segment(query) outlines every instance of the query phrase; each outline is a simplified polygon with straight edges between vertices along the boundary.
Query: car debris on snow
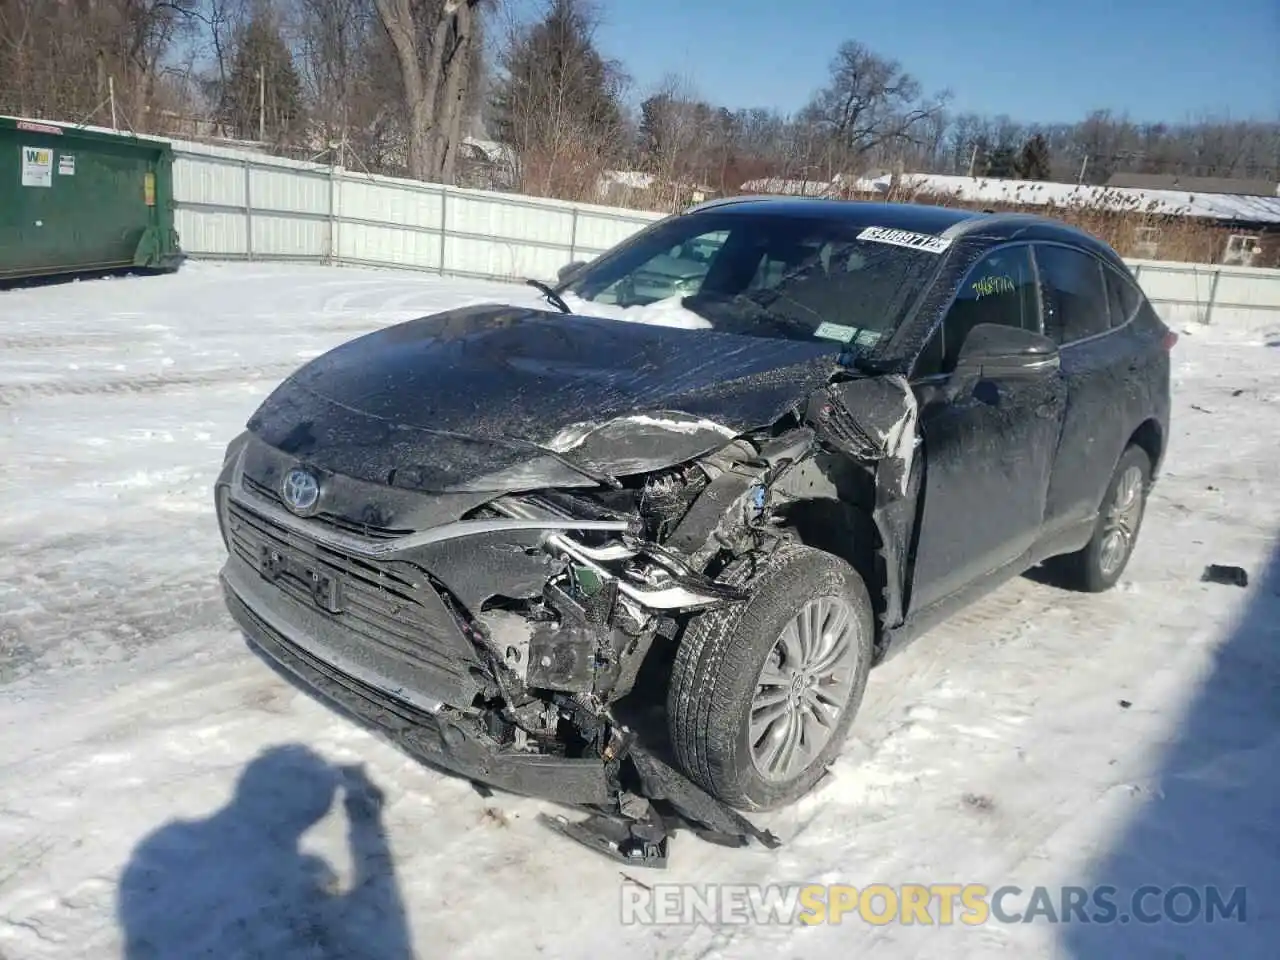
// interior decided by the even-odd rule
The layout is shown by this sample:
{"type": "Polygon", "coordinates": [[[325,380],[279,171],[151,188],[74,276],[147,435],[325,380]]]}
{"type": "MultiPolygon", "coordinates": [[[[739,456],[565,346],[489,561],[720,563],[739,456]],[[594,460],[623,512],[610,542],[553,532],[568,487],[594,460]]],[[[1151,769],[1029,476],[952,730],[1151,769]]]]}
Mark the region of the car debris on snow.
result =
{"type": "Polygon", "coordinates": [[[1201,577],[1201,581],[1211,583],[1223,585],[1231,585],[1243,588],[1248,586],[1249,579],[1247,571],[1240,566],[1215,564],[1207,565],[1201,577]]]}

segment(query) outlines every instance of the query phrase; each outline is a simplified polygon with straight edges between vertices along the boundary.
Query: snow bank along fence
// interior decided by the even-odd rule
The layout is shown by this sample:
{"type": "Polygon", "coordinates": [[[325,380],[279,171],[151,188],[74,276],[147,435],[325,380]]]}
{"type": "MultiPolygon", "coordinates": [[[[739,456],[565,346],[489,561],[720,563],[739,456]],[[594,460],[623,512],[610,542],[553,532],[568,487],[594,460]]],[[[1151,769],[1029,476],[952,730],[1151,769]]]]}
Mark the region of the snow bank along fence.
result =
{"type": "MultiPolygon", "coordinates": [[[[428,184],[194,143],[173,141],[176,221],[183,251],[196,258],[302,261],[425,270],[450,275],[497,279],[532,277],[552,279],[566,262],[590,259],[655,220],[662,214],[428,184]]],[[[1136,260],[1129,262],[1143,288],[1167,320],[1224,324],[1280,318],[1280,270],[1136,260]]]]}

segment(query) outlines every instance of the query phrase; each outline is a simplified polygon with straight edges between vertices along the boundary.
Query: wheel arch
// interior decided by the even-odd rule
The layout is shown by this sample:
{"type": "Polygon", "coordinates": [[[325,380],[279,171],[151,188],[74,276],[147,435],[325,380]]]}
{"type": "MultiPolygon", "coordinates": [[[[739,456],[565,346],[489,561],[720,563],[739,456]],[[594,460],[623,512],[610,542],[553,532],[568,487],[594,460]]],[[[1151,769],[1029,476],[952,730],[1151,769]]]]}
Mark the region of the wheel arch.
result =
{"type": "Polygon", "coordinates": [[[1132,433],[1125,448],[1136,445],[1147,454],[1151,464],[1151,477],[1155,477],[1161,464],[1165,448],[1165,440],[1163,428],[1155,418],[1148,418],[1139,425],[1132,433]]]}
{"type": "Polygon", "coordinates": [[[884,619],[890,601],[887,569],[884,559],[884,542],[879,527],[869,512],[839,500],[827,498],[815,498],[793,502],[778,512],[782,522],[802,544],[831,554],[847,562],[862,578],[872,602],[877,628],[875,642],[878,656],[883,641],[884,619]]]}

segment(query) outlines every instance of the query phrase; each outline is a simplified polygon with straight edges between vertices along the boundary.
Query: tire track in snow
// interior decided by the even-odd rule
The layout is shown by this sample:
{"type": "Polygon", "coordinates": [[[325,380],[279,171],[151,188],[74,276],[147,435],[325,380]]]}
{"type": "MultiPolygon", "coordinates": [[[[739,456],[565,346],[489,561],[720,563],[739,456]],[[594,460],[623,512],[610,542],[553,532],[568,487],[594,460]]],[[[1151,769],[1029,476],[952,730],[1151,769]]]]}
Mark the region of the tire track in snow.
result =
{"type": "Polygon", "coordinates": [[[301,362],[295,361],[264,366],[249,366],[170,375],[149,375],[101,380],[40,381],[35,383],[0,385],[0,406],[12,405],[34,399],[74,396],[121,396],[159,393],[174,389],[197,387],[213,387],[239,383],[256,383],[264,380],[279,381],[297,370],[301,362]]]}
{"type": "Polygon", "coordinates": [[[100,348],[105,347],[116,348],[122,345],[155,342],[156,338],[153,333],[148,336],[115,332],[91,332],[93,333],[53,334],[0,337],[0,351],[11,354],[84,347],[100,348]]]}

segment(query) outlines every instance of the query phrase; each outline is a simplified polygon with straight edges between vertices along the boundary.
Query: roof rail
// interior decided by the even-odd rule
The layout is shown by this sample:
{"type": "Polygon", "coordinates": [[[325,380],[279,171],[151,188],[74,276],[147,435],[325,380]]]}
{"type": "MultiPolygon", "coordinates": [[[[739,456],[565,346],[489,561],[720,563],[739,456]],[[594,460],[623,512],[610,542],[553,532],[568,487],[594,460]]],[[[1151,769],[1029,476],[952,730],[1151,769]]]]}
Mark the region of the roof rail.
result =
{"type": "Polygon", "coordinates": [[[769,194],[761,194],[757,195],[740,195],[716,198],[687,208],[684,213],[693,213],[747,202],[770,201],[778,201],[796,198],[785,195],[769,194]]]}
{"type": "Polygon", "coordinates": [[[1060,220],[1032,213],[985,213],[963,219],[953,224],[944,231],[942,236],[952,239],[994,228],[1024,226],[1045,226],[1089,236],[1086,232],[1060,220]]]}

